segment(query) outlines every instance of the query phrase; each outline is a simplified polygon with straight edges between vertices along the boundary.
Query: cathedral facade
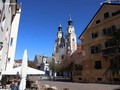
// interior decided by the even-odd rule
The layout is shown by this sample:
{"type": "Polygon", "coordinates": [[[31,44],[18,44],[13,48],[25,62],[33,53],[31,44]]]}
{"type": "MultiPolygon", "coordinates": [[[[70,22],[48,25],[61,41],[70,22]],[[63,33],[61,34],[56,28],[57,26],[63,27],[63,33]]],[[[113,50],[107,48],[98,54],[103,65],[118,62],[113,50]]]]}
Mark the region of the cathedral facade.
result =
{"type": "Polygon", "coordinates": [[[54,46],[54,51],[53,49],[54,56],[56,60],[56,62],[60,62],[62,60],[61,56],[62,58],[62,55],[67,55],[65,54],[70,55],[76,50],[77,50],[77,44],[76,39],[75,28],[74,28],[72,19],[70,18],[68,21],[68,25],[66,29],[66,33],[65,36],[62,29],[62,25],[59,25],[58,28],[57,35],[54,46]]]}

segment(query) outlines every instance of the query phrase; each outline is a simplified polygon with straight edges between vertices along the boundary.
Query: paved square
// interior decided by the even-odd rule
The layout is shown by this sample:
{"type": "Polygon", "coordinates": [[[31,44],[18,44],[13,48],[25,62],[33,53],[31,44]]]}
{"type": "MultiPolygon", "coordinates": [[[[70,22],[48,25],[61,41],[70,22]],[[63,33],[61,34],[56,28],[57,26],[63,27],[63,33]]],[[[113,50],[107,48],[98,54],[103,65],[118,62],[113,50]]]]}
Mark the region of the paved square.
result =
{"type": "Polygon", "coordinates": [[[69,90],[120,90],[120,85],[116,85],[106,84],[101,84],[87,83],[81,83],[69,82],[65,82],[51,81],[40,81],[41,83],[40,82],[41,86],[45,86],[43,85],[47,84],[51,86],[55,86],[59,89],[57,90],[63,90],[63,88],[69,88],[69,90]]]}

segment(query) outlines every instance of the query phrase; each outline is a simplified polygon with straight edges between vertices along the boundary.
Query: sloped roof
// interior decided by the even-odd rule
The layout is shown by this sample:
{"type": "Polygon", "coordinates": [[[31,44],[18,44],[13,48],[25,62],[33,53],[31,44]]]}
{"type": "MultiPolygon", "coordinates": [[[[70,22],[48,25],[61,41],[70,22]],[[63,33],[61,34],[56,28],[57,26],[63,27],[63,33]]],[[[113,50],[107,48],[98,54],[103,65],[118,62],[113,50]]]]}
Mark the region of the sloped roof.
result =
{"type": "Polygon", "coordinates": [[[78,54],[82,52],[82,47],[80,43],[77,43],[77,49],[72,55],[78,54]]]}
{"type": "Polygon", "coordinates": [[[22,63],[22,59],[18,59],[20,60],[14,60],[15,63],[22,63]]]}
{"type": "Polygon", "coordinates": [[[80,38],[85,31],[91,23],[96,16],[103,7],[105,5],[120,5],[119,3],[103,3],[102,5],[98,10],[91,20],[86,27],[78,38],[79,40],[80,38]]]}
{"type": "MultiPolygon", "coordinates": [[[[42,63],[43,55],[35,55],[37,61],[40,65],[42,63]]],[[[50,61],[52,61],[52,57],[46,56],[45,57],[48,64],[50,61]]]]}

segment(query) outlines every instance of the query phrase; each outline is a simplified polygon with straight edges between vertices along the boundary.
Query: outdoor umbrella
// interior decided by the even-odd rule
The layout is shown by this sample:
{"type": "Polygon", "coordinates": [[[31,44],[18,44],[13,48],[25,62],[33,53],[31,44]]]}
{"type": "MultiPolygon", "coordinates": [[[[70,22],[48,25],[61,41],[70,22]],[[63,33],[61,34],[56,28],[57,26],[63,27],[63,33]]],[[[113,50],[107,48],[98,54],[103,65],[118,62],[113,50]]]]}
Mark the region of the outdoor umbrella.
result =
{"type": "Polygon", "coordinates": [[[21,90],[25,90],[26,86],[26,82],[27,72],[27,68],[28,64],[27,59],[27,50],[25,50],[23,56],[21,70],[21,80],[19,88],[21,90]]]}

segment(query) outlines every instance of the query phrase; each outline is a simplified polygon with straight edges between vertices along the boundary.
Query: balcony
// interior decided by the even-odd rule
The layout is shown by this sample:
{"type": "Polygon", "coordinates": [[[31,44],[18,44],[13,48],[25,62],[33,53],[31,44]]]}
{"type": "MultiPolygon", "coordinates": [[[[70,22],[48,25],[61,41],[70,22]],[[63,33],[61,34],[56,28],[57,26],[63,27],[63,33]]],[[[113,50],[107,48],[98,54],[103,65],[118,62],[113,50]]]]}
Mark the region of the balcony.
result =
{"type": "Polygon", "coordinates": [[[119,51],[119,49],[111,48],[107,48],[102,50],[102,54],[104,57],[107,56],[112,56],[118,54],[120,54],[119,51]]]}

